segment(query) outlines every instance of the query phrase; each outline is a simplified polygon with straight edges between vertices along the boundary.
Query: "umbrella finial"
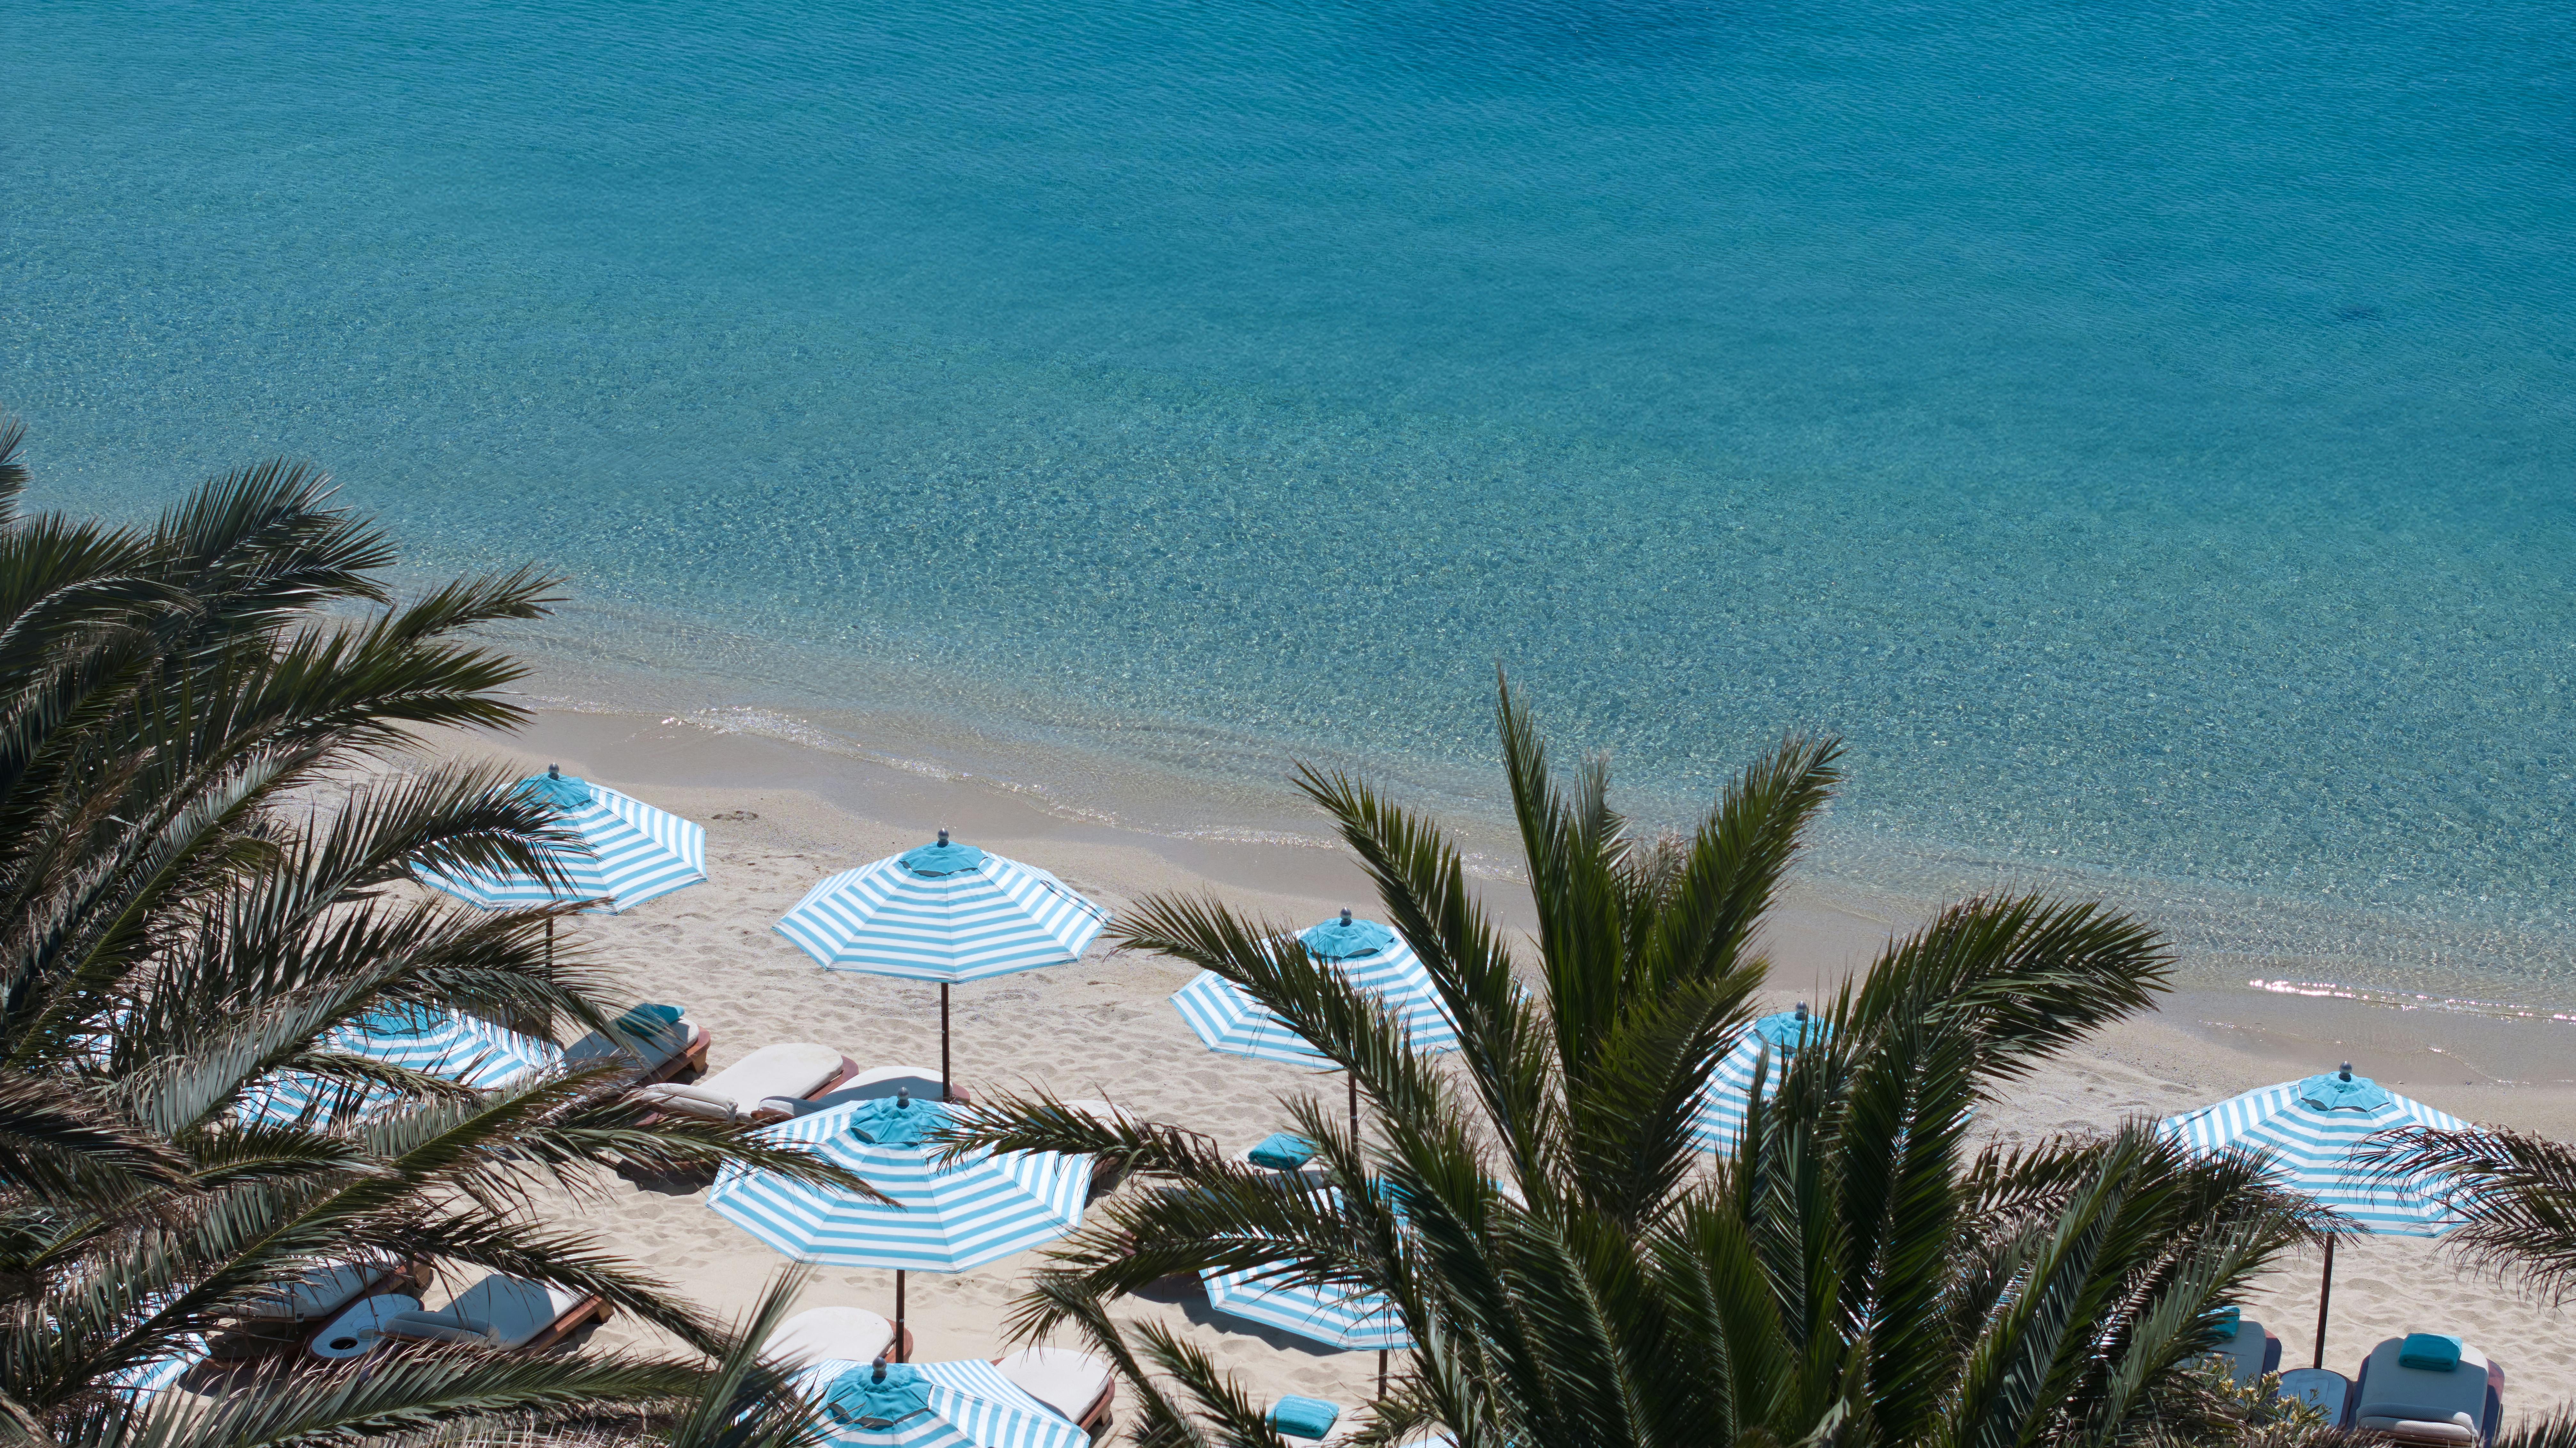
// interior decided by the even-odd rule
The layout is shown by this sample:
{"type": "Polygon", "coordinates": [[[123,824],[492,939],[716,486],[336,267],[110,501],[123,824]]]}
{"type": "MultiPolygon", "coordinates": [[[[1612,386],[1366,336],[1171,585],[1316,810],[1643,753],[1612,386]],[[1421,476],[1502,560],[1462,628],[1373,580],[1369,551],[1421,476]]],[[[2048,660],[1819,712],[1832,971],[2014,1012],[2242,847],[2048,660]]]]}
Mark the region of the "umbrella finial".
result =
{"type": "Polygon", "coordinates": [[[936,843],[943,847],[950,845],[950,830],[944,827],[938,830],[936,843]]]}
{"type": "Polygon", "coordinates": [[[2352,1080],[2352,1066],[2349,1061],[2341,1063],[2338,1075],[2338,1080],[2347,1081],[2352,1080]]]}
{"type": "Polygon", "coordinates": [[[1339,925],[1348,928],[1353,922],[1353,912],[1349,907],[1343,907],[1339,915],[1339,925]]]}
{"type": "Polygon", "coordinates": [[[549,763],[547,774],[550,779],[561,778],[561,773],[559,764],[549,763]]]}
{"type": "Polygon", "coordinates": [[[1808,1003],[1799,1000],[1795,1005],[1794,1015],[1797,1020],[1804,1022],[1809,1018],[1809,1010],[1808,1003]]]}
{"type": "Polygon", "coordinates": [[[904,1085],[899,1085],[896,1093],[895,1104],[897,1110],[909,1110],[910,1106],[909,1087],[904,1085]]]}
{"type": "Polygon", "coordinates": [[[886,1351],[880,1353],[873,1361],[872,1382],[881,1383],[887,1378],[888,1355],[893,1350],[890,1346],[886,1351]]]}

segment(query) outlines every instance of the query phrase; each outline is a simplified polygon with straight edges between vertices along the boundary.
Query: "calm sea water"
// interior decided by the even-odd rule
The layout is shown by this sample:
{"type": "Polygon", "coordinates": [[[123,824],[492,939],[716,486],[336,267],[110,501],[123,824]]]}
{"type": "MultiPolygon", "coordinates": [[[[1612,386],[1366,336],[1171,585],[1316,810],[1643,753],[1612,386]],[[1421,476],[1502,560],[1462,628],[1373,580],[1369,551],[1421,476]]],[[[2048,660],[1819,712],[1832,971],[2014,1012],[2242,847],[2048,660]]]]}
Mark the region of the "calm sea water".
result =
{"type": "Polygon", "coordinates": [[[1433,772],[1484,760],[1497,662],[1651,799],[1681,800],[1791,725],[1844,732],[1855,757],[1834,858],[2068,872],[2342,932],[2357,970],[2396,921],[2413,964],[2555,991],[2576,937],[2570,679],[2576,672],[2576,11],[2561,2],[2185,5],[1629,0],[734,3],[17,4],[0,115],[0,402],[27,417],[47,501],[130,512],[208,470],[280,451],[320,460],[440,569],[537,558],[590,602],[561,641],[733,697],[884,706],[898,693],[991,729],[1234,741],[1263,761],[1308,748],[1433,772]]]}

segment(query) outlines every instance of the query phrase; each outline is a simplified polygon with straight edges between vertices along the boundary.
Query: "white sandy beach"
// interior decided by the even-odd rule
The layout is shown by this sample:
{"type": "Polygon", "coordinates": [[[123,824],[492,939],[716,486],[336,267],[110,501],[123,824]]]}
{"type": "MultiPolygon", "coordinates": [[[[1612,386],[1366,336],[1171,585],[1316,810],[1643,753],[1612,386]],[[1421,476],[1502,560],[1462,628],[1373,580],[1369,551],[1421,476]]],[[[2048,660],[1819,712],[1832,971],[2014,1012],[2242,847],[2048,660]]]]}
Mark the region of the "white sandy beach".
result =
{"type": "MultiPolygon", "coordinates": [[[[931,986],[820,970],[769,927],[819,876],[920,843],[942,823],[969,841],[1042,866],[1113,909],[1156,891],[1215,889],[1236,905],[1300,924],[1373,903],[1346,862],[1319,850],[1164,839],[1059,819],[1010,796],[637,716],[552,714],[513,741],[444,740],[441,746],[490,753],[533,770],[551,761],[707,824],[709,880],[618,917],[587,918],[575,934],[644,999],[677,1003],[715,1033],[714,1067],[773,1041],[820,1041],[868,1065],[938,1062],[937,991],[931,986]]],[[[2171,1113],[2349,1059],[2393,1086],[2459,1115],[2567,1134],[2576,1123],[2576,1086],[2560,1080],[2566,1027],[2449,1019],[2197,988],[2177,995],[2163,1015],[2115,1030],[2018,1087],[1989,1114],[1988,1128],[2009,1137],[2108,1127],[2131,1115],[2171,1113]]],[[[1079,964],[956,988],[956,1072],[968,1088],[1039,1084],[1063,1095],[1101,1097],[1238,1147],[1279,1125],[1278,1097],[1339,1088],[1332,1079],[1204,1050],[1166,1000],[1189,973],[1172,962],[1094,951],[1079,964]]],[[[2326,1364],[2348,1373],[2377,1340],[2414,1329],[2458,1332],[2506,1366],[2508,1419],[2576,1398],[2576,1344],[2553,1311],[2451,1267],[2430,1242],[2377,1238],[2340,1252],[2326,1364]]],[[[615,1184],[594,1225],[617,1245],[720,1313],[745,1309],[781,1259],[704,1206],[704,1197],[615,1184]]],[[[1369,1396],[1376,1355],[1333,1352],[1220,1316],[1191,1292],[1133,1306],[1179,1325],[1265,1396],[1294,1391],[1356,1405],[1369,1396]]],[[[922,1359],[992,1355],[1034,1252],[955,1277],[913,1276],[909,1317],[922,1359]]],[[[1776,995],[1815,994],[1900,925],[1801,899],[1774,928],[1776,995]]],[[[2286,1367],[2311,1360],[2317,1303],[2314,1263],[2268,1279],[2251,1312],[2284,1339],[2286,1367]]],[[[822,1272],[803,1301],[892,1311],[891,1273],[822,1272]]],[[[598,1331],[601,1344],[644,1341],[624,1318],[598,1331]]],[[[1493,898],[1508,919],[1521,917],[1498,883],[1493,898]]]]}

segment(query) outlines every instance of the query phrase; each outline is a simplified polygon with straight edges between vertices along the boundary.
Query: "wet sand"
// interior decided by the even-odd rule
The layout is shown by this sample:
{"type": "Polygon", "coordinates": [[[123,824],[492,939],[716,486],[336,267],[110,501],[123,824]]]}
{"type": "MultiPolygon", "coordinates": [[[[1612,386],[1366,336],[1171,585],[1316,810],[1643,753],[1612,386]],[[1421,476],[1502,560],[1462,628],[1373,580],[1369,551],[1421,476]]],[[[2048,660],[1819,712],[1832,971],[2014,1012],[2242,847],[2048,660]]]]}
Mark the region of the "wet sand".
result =
{"type": "MultiPolygon", "coordinates": [[[[1374,894],[1340,852],[1295,844],[1164,837],[1063,816],[1020,793],[644,716],[551,711],[515,738],[441,736],[433,745],[596,778],[707,825],[710,880],[622,915],[585,918],[579,937],[644,999],[679,1003],[715,1033],[715,1068],[771,1041],[820,1041],[868,1065],[938,1062],[936,988],[820,969],[769,927],[819,877],[924,842],[936,828],[1049,869],[1114,910],[1155,891],[1212,889],[1246,910],[1303,925],[1348,905],[1373,914],[1374,894]]],[[[1986,1118],[1987,1129],[2008,1138],[2110,1127],[2128,1116],[2169,1114],[2342,1062],[2451,1113],[2563,1135],[2576,1134],[2576,1077],[2569,1026],[2260,993],[2184,962],[2189,983],[2157,1013],[2107,1032],[2018,1086],[1986,1118]]],[[[1205,1051],[1166,1001],[1190,973],[1175,963],[1096,949],[1079,964],[955,988],[956,1077],[970,1089],[1039,1084],[1062,1095],[1101,1097],[1240,1147],[1283,1123],[1277,1100],[1302,1091],[1339,1097],[1338,1079],[1205,1051]]],[[[2377,1340],[2412,1330],[2457,1331],[2507,1367],[2509,1418],[2576,1398],[2576,1349],[2553,1313],[2498,1284],[2454,1271],[2431,1242],[2373,1238],[2339,1252],[2326,1364],[2349,1374],[2377,1340]]],[[[704,1206],[703,1195],[616,1184],[593,1222],[610,1240],[719,1313],[746,1309],[781,1259],[704,1206]]],[[[1135,1302],[1133,1311],[1177,1324],[1264,1395],[1296,1392],[1356,1405],[1371,1393],[1376,1355],[1337,1352],[1212,1313],[1195,1291],[1135,1302]]],[[[1777,998],[1818,997],[1912,921],[1879,916],[1812,892],[1794,891],[1769,928],[1777,998]]],[[[925,1360],[998,1353],[1010,1303],[1037,1255],[1030,1252],[957,1277],[912,1276],[908,1315],[925,1360]]],[[[2251,1312],[2285,1340],[2285,1367],[2311,1361],[2318,1300],[2313,1262],[2267,1278],[2251,1312]]],[[[824,1271],[802,1301],[893,1311],[891,1273],[824,1271]]],[[[1485,893],[1503,920],[1525,925],[1528,906],[1510,880],[1492,879],[1485,893]]],[[[628,1320],[601,1329],[601,1343],[644,1341],[628,1320]]]]}

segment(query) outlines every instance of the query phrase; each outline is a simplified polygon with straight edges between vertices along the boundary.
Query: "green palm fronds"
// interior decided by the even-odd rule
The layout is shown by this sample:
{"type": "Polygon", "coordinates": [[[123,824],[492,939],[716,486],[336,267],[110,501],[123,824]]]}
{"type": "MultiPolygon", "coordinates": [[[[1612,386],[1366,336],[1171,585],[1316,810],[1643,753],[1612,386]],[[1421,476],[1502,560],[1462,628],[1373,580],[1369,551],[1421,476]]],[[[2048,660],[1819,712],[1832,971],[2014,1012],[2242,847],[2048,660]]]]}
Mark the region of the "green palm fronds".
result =
{"type": "Polygon", "coordinates": [[[2406,1127],[2367,1142],[2361,1158],[2375,1169],[2400,1179],[2446,1177],[2452,1205],[2464,1220],[2445,1244],[2471,1261],[2494,1272],[2516,1271],[2526,1286],[2556,1304],[2576,1299],[2576,1146],[2520,1131],[2498,1128],[2453,1131],[2406,1127]]]}
{"type": "Polygon", "coordinates": [[[1310,1099],[1282,1103],[1294,1129],[1316,1143],[1322,1189],[1248,1168],[1184,1131],[1075,1113],[1047,1096],[992,1101],[961,1115],[953,1149],[982,1145],[1105,1153],[1138,1179],[1060,1247],[1014,1317],[1024,1335],[1071,1329],[1109,1358],[1129,1385],[1134,1442],[1177,1445],[1275,1444],[1254,1403],[1185,1342],[1117,1318],[1116,1299],[1170,1274],[1263,1266],[1289,1281],[1341,1283],[1387,1298],[1417,1346],[1361,1441],[1439,1430],[1464,1448],[1721,1443],[2113,1448],[2197,1412],[2189,1364],[2216,1341],[2211,1310],[2320,1225],[2312,1211],[2267,1189],[2255,1162],[2193,1160],[2138,1122],[2105,1138],[2056,1140],[2016,1152],[1971,1149],[1973,1113],[2049,1054],[2154,1001],[2170,968],[2161,940],[2138,920],[2095,906],[2019,897],[1969,900],[1895,943],[1819,1014],[1819,1040],[1765,1070],[1733,1155],[1712,1164],[1693,1154],[1689,1125],[1716,1061],[1741,1038],[1766,971],[1759,928],[1838,776],[1833,742],[1793,737],[1739,775],[1688,837],[1639,840],[1609,803],[1607,769],[1595,760],[1561,782],[1526,711],[1505,687],[1497,717],[1538,923],[1525,973],[1439,828],[1343,775],[1301,776],[1375,882],[1385,914],[1424,962],[1461,1037],[1454,1064],[1413,1052],[1398,1019],[1307,954],[1278,923],[1245,919],[1210,898],[1152,898],[1118,923],[1118,940],[1223,974],[1351,1074],[1375,1110],[1364,1134],[1310,1099]]]}
{"type": "Polygon", "coordinates": [[[534,1036],[605,1027],[618,996],[611,975],[577,949],[547,950],[548,923],[571,906],[484,913],[402,886],[425,870],[480,866],[542,870],[558,825],[496,771],[443,763],[385,770],[421,726],[509,727],[525,712],[500,694],[522,671],[477,632],[544,612],[553,585],[526,571],[462,580],[401,601],[383,580],[395,552],[383,532],[333,505],[318,473],[274,463],[215,479],[150,524],[121,528],[20,511],[19,427],[0,418],[0,1439],[99,1445],[332,1444],[560,1432],[753,1445],[803,1443],[807,1412],[755,1356],[795,1281],[766,1299],[746,1342],[560,1216],[616,1170],[655,1175],[709,1171],[729,1160],[855,1189],[837,1168],[724,1123],[645,1121],[613,1071],[551,1071],[485,1093],[332,1047],[333,1033],[389,1008],[466,1012],[534,1036]],[[124,1380],[228,1330],[251,1307],[319,1265],[426,1257],[459,1274],[500,1271],[595,1295],[694,1346],[716,1364],[578,1351],[533,1358],[458,1348],[378,1350],[356,1368],[294,1358],[234,1371],[212,1398],[129,1392],[124,1380]],[[312,1086],[319,1107],[286,1121],[250,1109],[287,1072],[312,1086]]]}

